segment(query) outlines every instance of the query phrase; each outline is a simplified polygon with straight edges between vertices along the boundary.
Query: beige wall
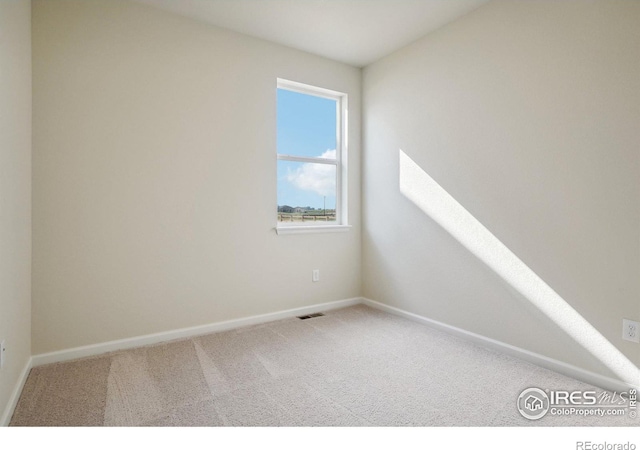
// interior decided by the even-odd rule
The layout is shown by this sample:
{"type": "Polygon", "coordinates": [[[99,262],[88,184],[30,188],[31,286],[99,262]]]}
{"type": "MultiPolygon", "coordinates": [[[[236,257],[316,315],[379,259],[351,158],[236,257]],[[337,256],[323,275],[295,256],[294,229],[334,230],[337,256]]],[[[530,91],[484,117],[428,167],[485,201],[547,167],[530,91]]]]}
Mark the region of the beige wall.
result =
{"type": "Polygon", "coordinates": [[[30,300],[31,248],[31,33],[30,2],[26,0],[0,1],[0,306],[0,341],[5,339],[7,347],[4,367],[0,372],[0,424],[7,405],[31,354],[30,300]]]}
{"type": "Polygon", "coordinates": [[[360,70],[126,1],[37,1],[33,2],[34,110],[33,350],[35,354],[360,296],[360,80],[360,70]],[[277,236],[274,231],[276,203],[276,81],[277,76],[348,93],[349,97],[350,136],[349,173],[351,231],[344,233],[277,236]],[[311,270],[321,269],[322,281],[311,283],[311,270]]]}
{"type": "Polygon", "coordinates": [[[640,365],[639,345],[621,341],[621,318],[640,319],[640,251],[637,231],[640,227],[639,93],[638,24],[640,3],[634,2],[493,2],[364,70],[365,122],[363,272],[360,277],[360,70],[124,1],[34,1],[34,185],[33,354],[259,314],[361,295],[613,377],[613,372],[453,238],[399,191],[399,150],[403,150],[631,361],[640,365]],[[282,236],[274,234],[275,184],[275,81],[278,76],[350,94],[350,218],[354,228],[348,233],[282,236]],[[310,271],[318,267],[323,281],[311,284],[310,271]]]}
{"type": "Polygon", "coordinates": [[[615,374],[561,329],[558,318],[550,319],[479,260],[399,190],[399,153],[400,149],[486,227],[635,365],[640,365],[640,346],[621,340],[622,317],[640,320],[640,79],[640,1],[591,2],[496,2],[489,4],[365,69],[363,83],[365,120],[363,135],[363,284],[366,297],[607,375],[615,374]]]}

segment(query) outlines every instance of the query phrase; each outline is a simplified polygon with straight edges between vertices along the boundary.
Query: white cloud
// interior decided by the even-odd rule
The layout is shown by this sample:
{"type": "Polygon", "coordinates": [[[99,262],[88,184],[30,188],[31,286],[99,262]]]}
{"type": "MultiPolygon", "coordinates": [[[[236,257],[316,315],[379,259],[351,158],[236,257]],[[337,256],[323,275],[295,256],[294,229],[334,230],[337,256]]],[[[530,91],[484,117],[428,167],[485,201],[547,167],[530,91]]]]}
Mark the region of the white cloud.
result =
{"type": "MultiPolygon", "coordinates": [[[[287,180],[299,189],[314,192],[322,196],[335,196],[336,180],[336,165],[305,163],[295,170],[290,170],[287,175],[287,180]]],[[[336,149],[328,150],[321,155],[321,158],[336,159],[336,149]]]]}
{"type": "Polygon", "coordinates": [[[335,149],[331,150],[328,150],[323,153],[320,157],[321,158],[332,159],[336,159],[336,156],[337,154],[335,149]]]}

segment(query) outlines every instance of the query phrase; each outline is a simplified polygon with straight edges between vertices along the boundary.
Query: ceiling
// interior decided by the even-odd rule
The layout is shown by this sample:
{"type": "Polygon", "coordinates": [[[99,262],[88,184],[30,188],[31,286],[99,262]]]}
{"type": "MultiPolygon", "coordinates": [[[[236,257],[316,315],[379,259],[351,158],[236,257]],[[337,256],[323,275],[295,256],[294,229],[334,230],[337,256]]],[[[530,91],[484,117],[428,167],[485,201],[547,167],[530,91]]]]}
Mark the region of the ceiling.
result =
{"type": "Polygon", "coordinates": [[[408,44],[484,4],[489,0],[134,0],[139,2],[228,29],[322,56],[358,67],[363,67],[408,44]]]}

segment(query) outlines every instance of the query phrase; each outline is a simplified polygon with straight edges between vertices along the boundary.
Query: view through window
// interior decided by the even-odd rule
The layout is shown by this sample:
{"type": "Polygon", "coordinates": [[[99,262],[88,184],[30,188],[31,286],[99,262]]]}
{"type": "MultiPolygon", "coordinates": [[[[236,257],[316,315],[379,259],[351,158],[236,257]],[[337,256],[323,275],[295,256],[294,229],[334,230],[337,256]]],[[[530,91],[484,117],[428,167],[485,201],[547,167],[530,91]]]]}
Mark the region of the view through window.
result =
{"type": "Polygon", "coordinates": [[[279,226],[288,225],[333,225],[340,223],[341,149],[341,113],[342,95],[308,86],[279,81],[277,93],[277,111],[278,193],[277,220],[279,226]]]}

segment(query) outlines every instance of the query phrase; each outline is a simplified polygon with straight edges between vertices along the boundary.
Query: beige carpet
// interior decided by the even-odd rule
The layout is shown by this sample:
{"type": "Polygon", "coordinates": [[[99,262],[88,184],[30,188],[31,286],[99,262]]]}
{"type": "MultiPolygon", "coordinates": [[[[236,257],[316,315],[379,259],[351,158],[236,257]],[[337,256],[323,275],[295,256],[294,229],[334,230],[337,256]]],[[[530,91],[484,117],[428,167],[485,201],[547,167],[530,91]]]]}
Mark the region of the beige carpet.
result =
{"type": "Polygon", "coordinates": [[[553,389],[594,389],[588,385],[527,363],[480,347],[419,324],[362,305],[329,312],[324,316],[306,320],[292,319],[153,346],[118,352],[102,356],[34,368],[30,374],[12,420],[11,426],[407,426],[592,426],[637,426],[638,422],[625,417],[605,417],[547,416],[535,422],[519,416],[515,401],[522,390],[531,386],[553,389]]]}

